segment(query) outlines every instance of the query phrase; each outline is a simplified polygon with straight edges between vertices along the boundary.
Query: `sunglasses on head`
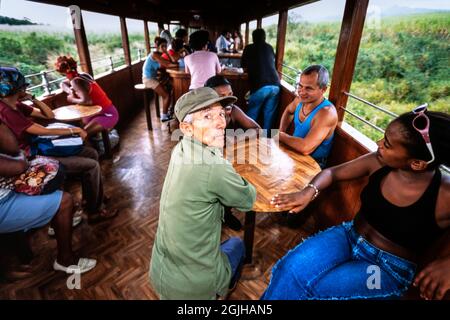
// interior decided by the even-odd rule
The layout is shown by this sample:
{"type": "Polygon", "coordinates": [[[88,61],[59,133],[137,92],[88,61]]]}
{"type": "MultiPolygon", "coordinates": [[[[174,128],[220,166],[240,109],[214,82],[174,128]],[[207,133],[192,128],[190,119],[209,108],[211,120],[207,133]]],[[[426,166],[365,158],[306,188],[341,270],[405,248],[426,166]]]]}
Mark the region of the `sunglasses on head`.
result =
{"type": "Polygon", "coordinates": [[[426,103],[415,108],[412,112],[416,115],[412,121],[412,124],[415,130],[419,132],[423,138],[430,153],[432,159],[427,162],[427,164],[432,163],[435,159],[434,153],[430,139],[429,134],[430,121],[428,116],[424,113],[427,111],[428,104],[426,103]],[[420,122],[421,118],[423,121],[420,122]]]}

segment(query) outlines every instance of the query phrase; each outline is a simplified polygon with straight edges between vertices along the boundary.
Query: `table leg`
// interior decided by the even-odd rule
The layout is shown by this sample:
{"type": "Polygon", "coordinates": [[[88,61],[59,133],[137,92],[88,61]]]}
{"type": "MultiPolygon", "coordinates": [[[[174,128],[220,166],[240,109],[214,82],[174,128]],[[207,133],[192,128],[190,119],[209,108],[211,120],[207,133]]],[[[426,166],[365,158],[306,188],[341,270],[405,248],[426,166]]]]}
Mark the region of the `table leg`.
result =
{"type": "Polygon", "coordinates": [[[153,91],[154,96],[155,100],[155,104],[156,114],[159,119],[160,117],[160,112],[159,97],[157,93],[153,91]]]}
{"type": "Polygon", "coordinates": [[[254,231],[255,233],[255,212],[253,211],[249,211],[245,213],[244,235],[244,240],[246,251],[246,256],[244,262],[246,264],[250,264],[252,263],[253,253],[254,231]]]}
{"type": "Polygon", "coordinates": [[[149,94],[147,90],[145,90],[144,93],[144,104],[146,116],[148,130],[151,131],[152,129],[151,115],[150,108],[151,107],[148,101],[148,96],[149,94]]]}

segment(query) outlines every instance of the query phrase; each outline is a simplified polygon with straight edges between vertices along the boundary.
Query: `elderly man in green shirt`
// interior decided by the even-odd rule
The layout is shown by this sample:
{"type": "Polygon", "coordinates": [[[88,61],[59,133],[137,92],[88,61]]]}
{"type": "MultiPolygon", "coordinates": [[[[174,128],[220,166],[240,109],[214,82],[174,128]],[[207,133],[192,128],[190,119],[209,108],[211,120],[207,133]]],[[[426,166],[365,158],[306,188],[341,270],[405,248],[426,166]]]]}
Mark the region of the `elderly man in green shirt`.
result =
{"type": "Polygon", "coordinates": [[[221,230],[225,205],[243,211],[250,211],[256,198],[255,188],[240,176],[222,154],[224,143],[224,130],[226,126],[226,117],[224,107],[236,101],[236,96],[220,97],[212,88],[198,88],[183,95],[175,104],[175,114],[179,121],[183,137],[173,150],[160,201],[160,212],[158,228],[153,248],[150,267],[150,281],[161,299],[215,299],[219,296],[225,296],[238,277],[245,253],[245,248],[241,239],[233,237],[220,244],[221,230]]]}

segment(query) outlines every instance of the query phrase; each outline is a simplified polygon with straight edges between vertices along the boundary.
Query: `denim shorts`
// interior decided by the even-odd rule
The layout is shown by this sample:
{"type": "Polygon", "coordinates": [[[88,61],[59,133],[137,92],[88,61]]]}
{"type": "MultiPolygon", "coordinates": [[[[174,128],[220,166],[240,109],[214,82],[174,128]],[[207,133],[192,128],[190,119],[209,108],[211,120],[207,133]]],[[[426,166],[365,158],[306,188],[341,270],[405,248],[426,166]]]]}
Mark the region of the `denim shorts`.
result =
{"type": "Polygon", "coordinates": [[[273,268],[270,284],[261,299],[281,299],[285,300],[312,299],[342,300],[353,299],[389,299],[401,297],[406,291],[414,279],[417,266],[412,262],[379,249],[358,234],[351,221],[328,229],[307,239],[280,259],[273,268]]]}

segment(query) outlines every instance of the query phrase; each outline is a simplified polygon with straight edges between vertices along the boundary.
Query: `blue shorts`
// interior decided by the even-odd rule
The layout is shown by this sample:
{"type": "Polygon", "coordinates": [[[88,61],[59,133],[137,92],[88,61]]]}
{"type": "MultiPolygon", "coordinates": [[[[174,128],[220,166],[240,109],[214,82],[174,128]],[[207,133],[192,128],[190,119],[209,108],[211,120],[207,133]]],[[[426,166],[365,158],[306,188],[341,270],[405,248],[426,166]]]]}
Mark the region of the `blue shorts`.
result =
{"type": "Polygon", "coordinates": [[[0,200],[0,233],[8,233],[20,231],[27,231],[30,229],[41,227],[49,223],[59,209],[62,199],[63,192],[59,190],[47,195],[31,196],[21,193],[11,192],[4,198],[0,200]]]}

